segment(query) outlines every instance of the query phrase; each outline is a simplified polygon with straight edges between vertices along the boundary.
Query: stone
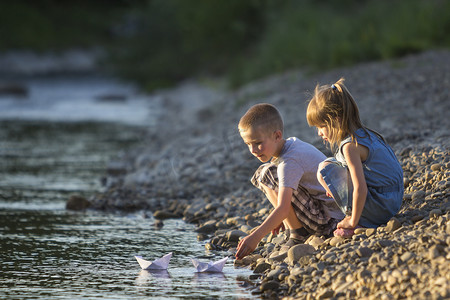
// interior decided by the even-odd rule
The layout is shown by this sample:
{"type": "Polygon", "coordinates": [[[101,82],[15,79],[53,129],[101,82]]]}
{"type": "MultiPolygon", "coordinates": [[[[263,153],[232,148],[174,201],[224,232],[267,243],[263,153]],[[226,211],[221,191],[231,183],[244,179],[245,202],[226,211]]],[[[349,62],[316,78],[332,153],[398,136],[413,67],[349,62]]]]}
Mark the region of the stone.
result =
{"type": "Polygon", "coordinates": [[[216,225],[215,221],[208,221],[208,222],[204,224],[198,228],[197,227],[196,232],[200,233],[204,233],[208,234],[214,232],[216,229],[216,225]]]}
{"type": "Polygon", "coordinates": [[[285,260],[288,254],[287,250],[286,252],[281,253],[281,255],[278,251],[276,254],[278,254],[273,256],[271,255],[268,260],[271,263],[276,262],[280,262],[285,260]]]}
{"type": "Polygon", "coordinates": [[[435,218],[439,217],[442,213],[441,209],[434,209],[430,211],[429,216],[431,218],[435,218]]]}
{"type": "Polygon", "coordinates": [[[253,273],[262,273],[267,270],[271,268],[271,265],[265,262],[260,262],[262,263],[258,263],[253,271],[255,272],[253,273]]]}
{"type": "Polygon", "coordinates": [[[328,299],[333,297],[334,295],[334,291],[330,289],[326,289],[321,291],[317,293],[317,299],[328,299]]]}
{"type": "Polygon", "coordinates": [[[376,233],[377,229],[375,228],[367,228],[365,232],[365,234],[369,237],[376,233]]]}
{"type": "Polygon", "coordinates": [[[365,247],[361,247],[357,249],[356,252],[360,257],[370,257],[373,253],[374,252],[371,248],[365,247]]]}
{"type": "Polygon", "coordinates": [[[231,242],[238,242],[240,238],[247,235],[246,233],[240,230],[231,230],[226,233],[227,240],[231,242]]]}
{"type": "Polygon", "coordinates": [[[433,164],[432,164],[430,168],[432,169],[430,170],[437,172],[435,171],[440,171],[441,169],[441,164],[437,163],[433,164]]]}
{"type": "Polygon", "coordinates": [[[305,244],[299,244],[290,248],[287,253],[288,263],[292,264],[297,261],[302,257],[304,256],[311,255],[315,252],[315,248],[313,246],[305,244]]]}
{"type": "Polygon", "coordinates": [[[264,292],[265,291],[272,290],[270,291],[275,291],[280,287],[280,283],[276,281],[269,281],[262,283],[260,287],[260,290],[264,292]]]}
{"type": "Polygon", "coordinates": [[[254,255],[249,255],[239,260],[236,259],[234,262],[234,265],[237,266],[246,266],[250,265],[254,263],[260,258],[263,257],[259,254],[252,254],[254,255]]]}
{"type": "Polygon", "coordinates": [[[426,194],[425,191],[420,190],[415,192],[412,195],[411,199],[414,201],[420,200],[424,200],[426,194]]]}
{"type": "Polygon", "coordinates": [[[403,262],[407,262],[415,257],[415,254],[414,254],[410,252],[406,252],[402,254],[401,257],[400,257],[403,262]]]}
{"type": "Polygon", "coordinates": [[[85,198],[79,195],[71,195],[66,203],[66,209],[68,210],[72,210],[79,211],[84,210],[90,207],[91,205],[91,203],[85,198]]]}
{"type": "Polygon", "coordinates": [[[324,244],[324,240],[322,238],[318,237],[314,236],[316,237],[314,237],[309,241],[309,245],[313,246],[316,250],[323,244],[324,244]]]}
{"type": "Polygon", "coordinates": [[[366,232],[367,228],[357,228],[354,230],[354,234],[357,235],[362,234],[366,232]]]}
{"type": "Polygon", "coordinates": [[[393,232],[402,226],[400,222],[397,218],[393,217],[395,218],[391,218],[391,219],[387,224],[385,230],[386,232],[391,233],[393,232]]]}
{"type": "Polygon", "coordinates": [[[345,238],[341,237],[333,237],[330,241],[330,245],[333,246],[337,246],[337,245],[345,240],[345,238]]]}
{"type": "Polygon", "coordinates": [[[282,272],[281,269],[277,268],[277,269],[272,270],[268,273],[266,277],[271,280],[271,279],[275,279],[278,278],[278,277],[281,273],[282,272]]]}
{"type": "Polygon", "coordinates": [[[173,218],[180,218],[177,215],[168,211],[156,210],[153,215],[155,219],[161,219],[161,220],[173,218]]]}

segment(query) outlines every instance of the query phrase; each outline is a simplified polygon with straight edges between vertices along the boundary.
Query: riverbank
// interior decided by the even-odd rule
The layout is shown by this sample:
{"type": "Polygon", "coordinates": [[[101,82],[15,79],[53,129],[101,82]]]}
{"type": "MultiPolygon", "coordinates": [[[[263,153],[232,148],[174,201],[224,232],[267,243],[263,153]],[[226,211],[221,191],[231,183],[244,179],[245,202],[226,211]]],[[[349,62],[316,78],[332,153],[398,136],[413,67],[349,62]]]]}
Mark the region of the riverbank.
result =
{"type": "Polygon", "coordinates": [[[374,230],[362,230],[350,240],[317,237],[282,254],[277,251],[282,237],[266,237],[251,257],[236,263],[254,268],[254,292],[266,296],[288,296],[312,299],[359,297],[368,299],[413,298],[445,298],[450,296],[449,273],[450,218],[449,189],[449,125],[450,51],[432,51],[391,61],[369,63],[312,75],[294,71],[249,84],[236,91],[230,92],[211,85],[188,82],[174,89],[157,92],[166,109],[140,146],[130,151],[120,160],[111,162],[107,170],[107,189],[89,199],[93,208],[101,210],[150,210],[159,218],[178,217],[198,225],[199,238],[210,240],[205,246],[210,249],[234,248],[239,238],[261,223],[270,211],[269,202],[250,184],[249,179],[259,164],[250,154],[240,138],[235,126],[241,116],[253,103],[268,102],[277,106],[284,117],[286,136],[296,136],[330,155],[312,128],[308,128],[305,117],[306,101],[317,83],[332,83],[342,76],[346,78],[346,83],[358,103],[363,122],[369,127],[382,133],[393,148],[404,169],[405,197],[401,212],[386,225],[374,230]]]}

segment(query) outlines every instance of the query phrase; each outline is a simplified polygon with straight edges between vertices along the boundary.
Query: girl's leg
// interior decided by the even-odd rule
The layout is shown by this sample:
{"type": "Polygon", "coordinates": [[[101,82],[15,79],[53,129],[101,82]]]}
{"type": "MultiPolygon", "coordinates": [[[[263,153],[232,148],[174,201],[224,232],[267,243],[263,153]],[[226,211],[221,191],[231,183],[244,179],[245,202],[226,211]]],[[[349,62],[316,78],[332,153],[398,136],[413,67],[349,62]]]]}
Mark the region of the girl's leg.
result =
{"type": "Polygon", "coordinates": [[[326,191],[328,197],[334,198],[327,184],[322,176],[321,171],[328,165],[332,162],[324,161],[319,164],[317,174],[317,178],[319,182],[326,191]]]}
{"type": "Polygon", "coordinates": [[[317,176],[319,182],[324,188],[329,196],[333,198],[335,202],[344,214],[351,212],[352,199],[352,195],[353,187],[350,178],[349,172],[347,167],[340,164],[337,160],[333,159],[328,159],[323,162],[319,164],[317,176]]]}

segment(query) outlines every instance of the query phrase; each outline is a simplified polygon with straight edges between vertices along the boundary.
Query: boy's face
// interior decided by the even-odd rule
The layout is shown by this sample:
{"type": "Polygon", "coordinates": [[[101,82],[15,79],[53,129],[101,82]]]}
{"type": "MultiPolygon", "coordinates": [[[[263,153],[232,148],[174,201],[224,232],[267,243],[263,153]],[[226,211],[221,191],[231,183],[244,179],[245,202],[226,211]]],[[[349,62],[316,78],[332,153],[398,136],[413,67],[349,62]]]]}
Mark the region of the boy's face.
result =
{"type": "Polygon", "coordinates": [[[270,133],[266,132],[259,127],[256,128],[251,127],[244,129],[239,128],[240,134],[244,142],[248,147],[250,152],[262,162],[267,162],[273,157],[277,157],[281,150],[280,143],[282,136],[281,131],[277,131],[270,133]]]}

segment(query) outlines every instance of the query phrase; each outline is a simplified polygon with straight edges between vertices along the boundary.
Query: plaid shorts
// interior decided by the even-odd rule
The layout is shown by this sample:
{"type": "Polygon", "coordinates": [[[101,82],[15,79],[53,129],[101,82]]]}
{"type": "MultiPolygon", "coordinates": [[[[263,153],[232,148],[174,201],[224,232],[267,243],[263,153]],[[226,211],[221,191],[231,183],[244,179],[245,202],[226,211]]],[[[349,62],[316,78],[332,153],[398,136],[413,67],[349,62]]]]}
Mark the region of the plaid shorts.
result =
{"type": "MultiPolygon", "coordinates": [[[[318,236],[323,235],[328,236],[334,231],[339,220],[329,217],[326,213],[321,200],[313,198],[303,187],[299,186],[296,190],[293,191],[293,196],[291,202],[297,217],[305,228],[309,232],[318,236]]],[[[263,185],[278,192],[278,183],[277,166],[272,163],[267,163],[261,165],[256,171],[251,180],[253,185],[265,193],[263,185]]]]}

